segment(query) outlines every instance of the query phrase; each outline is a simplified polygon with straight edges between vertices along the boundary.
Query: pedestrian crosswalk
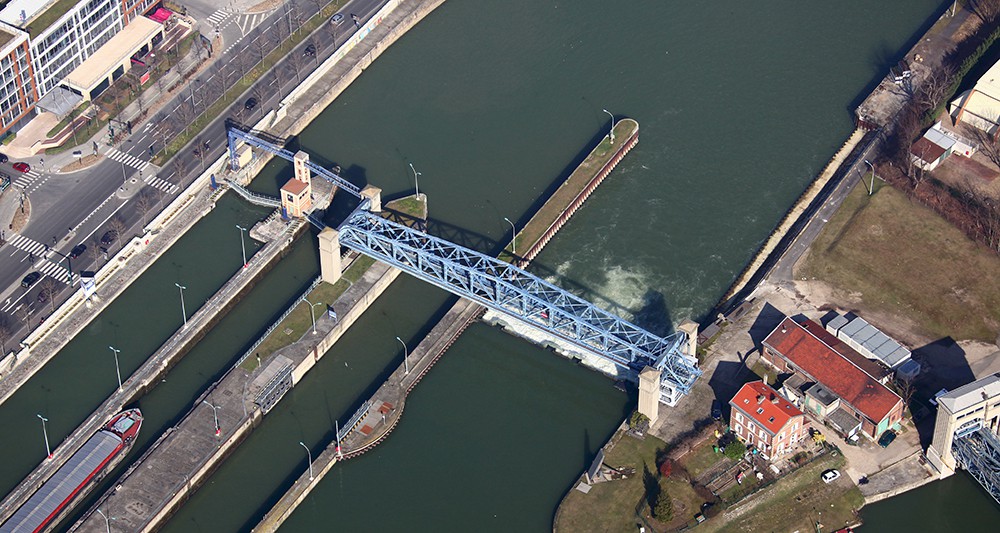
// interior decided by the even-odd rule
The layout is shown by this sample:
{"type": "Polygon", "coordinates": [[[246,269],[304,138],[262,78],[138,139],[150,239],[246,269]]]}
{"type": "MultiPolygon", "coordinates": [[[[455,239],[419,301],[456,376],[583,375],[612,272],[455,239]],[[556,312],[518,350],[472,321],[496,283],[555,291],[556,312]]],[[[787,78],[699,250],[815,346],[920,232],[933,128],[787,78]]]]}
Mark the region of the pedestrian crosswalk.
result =
{"type": "MultiPolygon", "coordinates": [[[[244,14],[239,16],[236,20],[237,25],[240,29],[242,35],[228,45],[222,54],[227,54],[239,44],[248,33],[267,19],[275,10],[253,14],[244,14]]],[[[244,45],[244,49],[248,48],[244,45]]]]}
{"type": "Polygon", "coordinates": [[[23,190],[27,190],[36,179],[42,176],[42,174],[35,170],[31,170],[25,173],[20,173],[14,178],[13,182],[15,186],[23,190]]]}
{"type": "Polygon", "coordinates": [[[18,234],[13,234],[7,242],[17,248],[39,257],[48,250],[47,246],[32,239],[18,234]]]}
{"type": "Polygon", "coordinates": [[[228,20],[234,13],[231,12],[224,8],[222,8],[217,10],[211,15],[207,18],[207,22],[215,29],[220,29],[225,26],[222,24],[228,20]]]}
{"type": "Polygon", "coordinates": [[[150,175],[143,179],[147,184],[164,192],[170,195],[175,194],[180,188],[180,187],[167,181],[157,177],[154,175],[150,175]]]}
{"type": "Polygon", "coordinates": [[[113,147],[109,147],[107,154],[111,159],[124,164],[141,171],[145,169],[150,163],[150,162],[120,151],[113,147]]]}
{"type": "Polygon", "coordinates": [[[39,272],[67,285],[70,284],[69,274],[65,262],[61,264],[54,263],[51,260],[45,259],[35,266],[39,272]]]}

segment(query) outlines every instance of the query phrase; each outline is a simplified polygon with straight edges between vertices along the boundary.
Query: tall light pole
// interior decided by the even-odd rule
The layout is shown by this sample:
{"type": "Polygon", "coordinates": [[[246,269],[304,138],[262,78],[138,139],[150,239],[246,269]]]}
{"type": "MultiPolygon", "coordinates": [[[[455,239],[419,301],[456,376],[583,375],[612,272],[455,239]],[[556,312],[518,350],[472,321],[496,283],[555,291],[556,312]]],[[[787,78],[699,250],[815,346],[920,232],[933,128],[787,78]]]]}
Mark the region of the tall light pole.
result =
{"type": "Polygon", "coordinates": [[[312,464],[311,453],[310,449],[300,440],[300,445],[305,449],[307,453],[307,457],[309,472],[309,480],[313,482],[314,478],[312,464]]]}
{"type": "Polygon", "coordinates": [[[43,435],[44,440],[48,459],[52,459],[53,455],[51,452],[47,435],[47,431],[46,424],[49,420],[40,414],[37,414],[38,418],[42,421],[43,435]]]}
{"type": "Polygon", "coordinates": [[[866,164],[871,168],[872,173],[871,184],[868,190],[869,197],[870,196],[871,196],[873,192],[874,183],[875,175],[875,169],[873,164],[871,163],[866,159],[864,162],[866,164]]]}
{"type": "Polygon", "coordinates": [[[243,264],[243,268],[247,268],[248,264],[247,262],[245,246],[244,235],[248,230],[238,224],[236,226],[240,231],[241,248],[242,252],[243,264]]]}
{"type": "Polygon", "coordinates": [[[314,311],[314,306],[323,304],[321,302],[313,303],[303,296],[302,300],[307,303],[310,307],[310,312],[312,320],[312,329],[313,329],[312,333],[315,334],[317,333],[315,316],[314,311]]]}
{"type": "Polygon", "coordinates": [[[109,349],[113,352],[115,360],[116,368],[116,372],[118,380],[119,392],[123,391],[122,385],[122,381],[120,373],[119,361],[118,357],[120,350],[113,347],[114,346],[109,346],[109,349]]]}
{"type": "Polygon", "coordinates": [[[187,321],[185,305],[183,291],[187,288],[177,283],[174,284],[179,288],[180,294],[180,298],[182,309],[183,324],[185,328],[187,325],[187,321]]]}
{"type": "Polygon", "coordinates": [[[124,162],[122,163],[123,179],[123,190],[127,183],[127,179],[126,170],[124,162]]]}
{"type": "Polygon", "coordinates": [[[109,517],[98,508],[96,511],[99,514],[104,518],[106,522],[107,532],[111,533],[110,525],[110,521],[109,517]]]}
{"type": "Polygon", "coordinates": [[[614,115],[606,109],[603,109],[604,112],[608,114],[611,118],[611,126],[609,135],[610,137],[610,143],[613,144],[614,142],[614,130],[615,122],[614,115]]]}
{"type": "Polygon", "coordinates": [[[221,427],[219,423],[217,413],[218,407],[210,403],[206,400],[201,401],[213,409],[214,420],[215,424],[215,435],[218,437],[221,433],[221,427]]]}
{"type": "Polygon", "coordinates": [[[408,350],[406,345],[404,341],[397,336],[395,339],[401,343],[404,349],[404,375],[408,375],[409,371],[408,364],[408,350]]]}
{"type": "Polygon", "coordinates": [[[415,195],[418,200],[420,199],[419,189],[418,178],[421,173],[415,170],[414,166],[410,162],[409,165],[411,169],[414,174],[415,184],[415,195]]]}
{"type": "Polygon", "coordinates": [[[512,229],[512,251],[513,255],[516,255],[516,228],[513,222],[506,217],[503,219],[508,222],[512,229]]]}

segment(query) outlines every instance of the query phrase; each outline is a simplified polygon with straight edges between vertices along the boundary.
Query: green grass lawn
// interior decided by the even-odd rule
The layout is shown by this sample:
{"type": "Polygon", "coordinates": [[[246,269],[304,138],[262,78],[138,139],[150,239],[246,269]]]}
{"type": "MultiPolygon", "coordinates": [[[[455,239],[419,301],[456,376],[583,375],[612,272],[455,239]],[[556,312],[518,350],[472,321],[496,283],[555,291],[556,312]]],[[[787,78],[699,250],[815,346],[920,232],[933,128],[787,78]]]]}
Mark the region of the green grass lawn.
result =
{"type": "Polygon", "coordinates": [[[426,219],[427,213],[427,203],[425,199],[419,200],[413,196],[406,197],[391,201],[385,204],[385,208],[391,210],[396,211],[407,216],[418,219],[426,219]]]}
{"type": "Polygon", "coordinates": [[[692,478],[697,478],[705,472],[716,465],[721,461],[726,461],[731,464],[733,461],[722,454],[714,452],[713,445],[717,442],[715,438],[707,440],[696,448],[686,454],[678,461],[687,471],[692,478]]]}
{"type": "Polygon", "coordinates": [[[575,490],[576,482],[563,500],[557,512],[554,527],[557,532],[597,531],[608,532],[625,532],[634,533],[637,529],[636,506],[645,493],[643,481],[643,466],[656,475],[655,457],[658,450],[665,448],[666,444],[661,440],[649,435],[642,441],[625,434],[606,455],[605,464],[615,467],[627,466],[636,468],[636,474],[628,479],[595,484],[587,495],[575,490]]]}
{"type": "Polygon", "coordinates": [[[842,468],[844,464],[843,456],[826,455],[773,484],[742,504],[751,507],[734,520],[726,520],[732,509],[698,527],[705,532],[714,531],[727,532],[788,531],[815,531],[815,524],[818,519],[823,525],[823,531],[830,532],[856,522],[855,510],[863,504],[863,498],[857,487],[845,476],[830,484],[823,483],[820,479],[821,472],[830,468],[842,468]]]}
{"type": "Polygon", "coordinates": [[[845,307],[866,309],[904,317],[914,322],[924,335],[933,338],[950,336],[956,339],[972,339],[993,342],[1000,327],[1000,259],[995,254],[972,241],[928,208],[912,203],[904,194],[890,186],[876,183],[876,193],[869,197],[863,187],[856,187],[813,244],[797,276],[814,277],[844,291],[860,295],[862,305],[845,301],[840,303],[845,307]]]}

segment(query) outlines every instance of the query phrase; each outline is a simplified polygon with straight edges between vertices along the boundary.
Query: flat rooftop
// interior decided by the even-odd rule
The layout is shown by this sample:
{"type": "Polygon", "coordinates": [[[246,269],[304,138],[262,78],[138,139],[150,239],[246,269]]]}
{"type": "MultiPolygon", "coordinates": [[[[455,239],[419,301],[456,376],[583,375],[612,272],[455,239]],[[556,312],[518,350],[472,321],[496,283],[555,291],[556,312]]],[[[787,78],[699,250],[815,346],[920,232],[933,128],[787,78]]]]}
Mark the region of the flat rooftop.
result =
{"type": "Polygon", "coordinates": [[[131,55],[154,35],[162,30],[162,25],[145,17],[141,16],[136,18],[121,31],[115,35],[96,52],[75,69],[65,78],[64,82],[78,89],[91,90],[113,70],[131,55]]]}
{"type": "Polygon", "coordinates": [[[957,388],[941,396],[937,400],[939,404],[947,407],[950,412],[955,413],[976,405],[982,402],[987,402],[1000,397],[1000,373],[996,373],[957,388]]]}
{"type": "Polygon", "coordinates": [[[80,0],[11,0],[4,9],[0,11],[0,20],[29,32],[32,37],[36,37],[46,30],[57,20],[75,7],[80,0]]]}

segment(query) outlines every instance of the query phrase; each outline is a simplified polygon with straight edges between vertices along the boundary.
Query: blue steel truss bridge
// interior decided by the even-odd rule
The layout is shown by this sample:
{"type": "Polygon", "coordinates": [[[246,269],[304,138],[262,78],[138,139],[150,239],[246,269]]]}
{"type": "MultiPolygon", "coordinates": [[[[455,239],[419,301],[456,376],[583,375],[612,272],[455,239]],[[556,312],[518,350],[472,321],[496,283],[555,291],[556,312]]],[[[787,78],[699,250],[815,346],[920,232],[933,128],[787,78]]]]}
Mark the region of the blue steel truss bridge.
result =
{"type": "MultiPolygon", "coordinates": [[[[693,354],[681,353],[688,341],[686,332],[680,331],[666,337],[658,336],[526,271],[493,257],[389,220],[371,210],[372,202],[365,198],[338,228],[340,245],[388,264],[447,291],[477,303],[613,363],[631,378],[648,365],[660,370],[660,401],[673,405],[681,394],[687,394],[701,373],[693,354]]],[[[227,129],[231,168],[238,170],[239,142],[290,161],[295,161],[295,154],[281,146],[278,140],[256,132],[247,132],[230,124],[227,129]]],[[[360,188],[321,166],[308,162],[309,171],[357,197],[363,197],[360,188]]],[[[308,215],[309,221],[322,229],[323,223],[308,215]]],[[[244,194],[242,188],[233,188],[250,201],[256,200],[244,194]]],[[[269,200],[256,198],[261,203],[269,200]]]]}

